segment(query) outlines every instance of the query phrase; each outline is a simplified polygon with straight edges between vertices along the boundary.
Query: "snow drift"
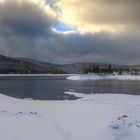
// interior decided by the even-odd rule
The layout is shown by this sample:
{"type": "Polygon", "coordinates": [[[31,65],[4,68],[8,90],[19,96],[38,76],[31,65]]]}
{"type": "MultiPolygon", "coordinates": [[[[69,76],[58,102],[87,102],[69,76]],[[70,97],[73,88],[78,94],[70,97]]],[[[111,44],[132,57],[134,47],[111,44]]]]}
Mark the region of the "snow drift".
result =
{"type": "Polygon", "coordinates": [[[140,75],[104,75],[90,74],[81,74],[77,75],[69,76],[65,79],[70,80],[140,80],[140,75]]]}

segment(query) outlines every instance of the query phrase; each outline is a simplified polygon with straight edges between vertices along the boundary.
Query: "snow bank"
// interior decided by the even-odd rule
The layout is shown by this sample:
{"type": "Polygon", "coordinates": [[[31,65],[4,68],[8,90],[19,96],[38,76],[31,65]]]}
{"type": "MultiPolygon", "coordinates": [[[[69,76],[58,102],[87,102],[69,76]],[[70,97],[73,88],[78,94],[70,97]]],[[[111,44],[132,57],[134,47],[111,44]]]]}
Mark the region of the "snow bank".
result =
{"type": "Polygon", "coordinates": [[[65,79],[70,80],[140,80],[140,75],[104,75],[90,74],[81,74],[77,75],[69,76],[65,79]]]}
{"type": "Polygon", "coordinates": [[[3,140],[50,140],[139,140],[140,136],[140,96],[125,95],[113,94],[86,94],[71,92],[66,92],[66,94],[70,94],[81,98],[75,101],[47,101],[25,100],[17,99],[6,96],[0,94],[0,139],[3,140]]]}

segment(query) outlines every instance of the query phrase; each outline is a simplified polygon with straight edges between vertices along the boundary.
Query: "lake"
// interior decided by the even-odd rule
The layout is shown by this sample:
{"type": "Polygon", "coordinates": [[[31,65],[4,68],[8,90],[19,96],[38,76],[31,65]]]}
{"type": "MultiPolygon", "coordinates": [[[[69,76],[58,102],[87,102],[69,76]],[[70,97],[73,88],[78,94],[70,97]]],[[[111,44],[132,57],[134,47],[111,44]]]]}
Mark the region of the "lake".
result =
{"type": "Polygon", "coordinates": [[[66,76],[16,76],[3,76],[5,77],[0,77],[0,93],[13,97],[24,99],[22,98],[31,98],[41,100],[72,100],[77,98],[71,95],[67,95],[63,92],[68,91],[72,91],[86,93],[86,94],[93,93],[104,93],[102,94],[109,93],[120,93],[136,95],[140,95],[140,81],[125,81],[111,80],[91,81],[75,81],[65,80],[66,76]]]}

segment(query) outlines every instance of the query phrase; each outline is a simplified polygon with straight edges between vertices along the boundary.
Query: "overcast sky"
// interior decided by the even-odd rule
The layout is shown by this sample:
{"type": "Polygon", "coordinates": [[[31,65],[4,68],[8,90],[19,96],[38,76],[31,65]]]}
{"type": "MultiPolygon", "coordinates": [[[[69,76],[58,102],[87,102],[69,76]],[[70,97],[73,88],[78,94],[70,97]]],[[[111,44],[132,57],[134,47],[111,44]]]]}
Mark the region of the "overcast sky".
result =
{"type": "Polygon", "coordinates": [[[140,64],[140,15],[139,17],[140,9],[140,0],[0,0],[0,54],[15,57],[27,57],[49,62],[62,64],[66,63],[89,62],[109,63],[122,64],[140,64]]]}

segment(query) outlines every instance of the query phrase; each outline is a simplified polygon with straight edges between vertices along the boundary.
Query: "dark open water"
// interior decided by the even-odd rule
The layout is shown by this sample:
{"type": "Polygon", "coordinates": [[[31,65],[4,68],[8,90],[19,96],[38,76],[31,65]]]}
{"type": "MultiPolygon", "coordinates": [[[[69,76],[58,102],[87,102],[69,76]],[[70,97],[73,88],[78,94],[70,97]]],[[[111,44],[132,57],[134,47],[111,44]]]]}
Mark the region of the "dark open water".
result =
{"type": "Polygon", "coordinates": [[[122,81],[112,80],[92,81],[73,81],[65,80],[66,76],[51,76],[27,77],[22,76],[18,77],[13,77],[7,76],[9,77],[0,77],[0,93],[2,93],[6,95],[18,98],[31,98],[41,100],[58,100],[71,99],[69,100],[77,99],[73,96],[64,94],[65,91],[73,90],[77,92],[80,92],[88,94],[92,92],[93,93],[120,93],[136,95],[140,95],[140,81],[122,81]]]}

